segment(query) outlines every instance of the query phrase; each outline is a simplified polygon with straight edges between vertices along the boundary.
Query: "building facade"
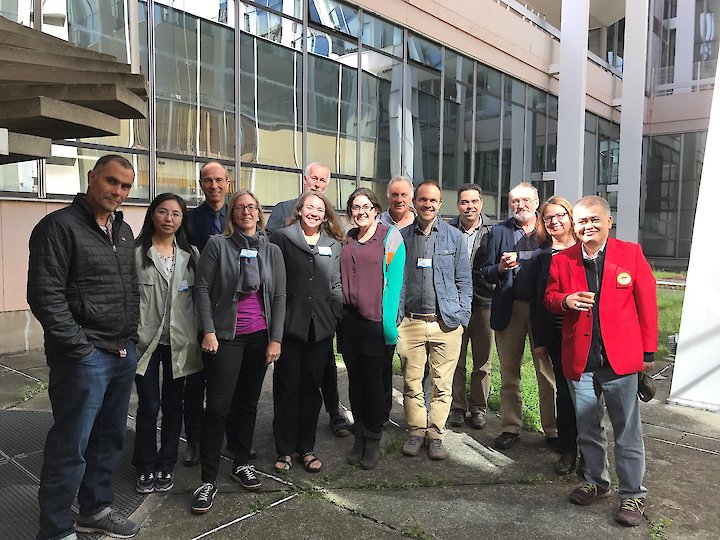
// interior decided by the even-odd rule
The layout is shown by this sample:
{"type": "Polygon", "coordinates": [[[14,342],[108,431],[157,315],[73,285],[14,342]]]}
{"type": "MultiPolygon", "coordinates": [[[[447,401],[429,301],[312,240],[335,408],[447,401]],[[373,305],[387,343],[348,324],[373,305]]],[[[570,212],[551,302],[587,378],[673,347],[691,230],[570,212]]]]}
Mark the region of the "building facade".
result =
{"type": "MultiPolygon", "coordinates": [[[[472,180],[484,188],[485,212],[499,219],[507,214],[507,189],[521,180],[533,181],[544,198],[556,192],[558,152],[560,64],[560,0],[521,2],[513,0],[358,0],[166,1],[110,0],[0,0],[0,16],[41,29],[77,45],[113,55],[148,78],[148,120],[123,120],[119,136],[54,142],[50,159],[0,166],[0,280],[0,322],[15,330],[0,351],[39,347],[39,331],[24,301],[28,236],[37,220],[84,190],[87,172],[102,153],[121,153],[135,164],[138,177],[125,209],[137,233],[146,205],[158,192],[173,191],[195,205],[203,200],[197,180],[200,167],[211,158],[226,164],[238,188],[252,189],[266,207],[300,194],[302,167],[315,160],[328,164],[334,177],[327,194],[340,206],[358,185],[368,186],[385,200],[385,182],[400,173],[418,182],[432,177],[442,183],[446,213],[454,213],[454,188],[472,180]]],[[[649,0],[648,18],[643,137],[631,159],[642,160],[642,174],[629,187],[640,199],[639,220],[628,220],[649,256],[666,265],[688,258],[718,47],[714,29],[719,0],[649,0]]],[[[584,127],[576,193],[606,195],[615,211],[618,207],[624,58],[624,45],[632,28],[625,28],[625,8],[589,9],[583,106],[574,113],[584,127]]]]}

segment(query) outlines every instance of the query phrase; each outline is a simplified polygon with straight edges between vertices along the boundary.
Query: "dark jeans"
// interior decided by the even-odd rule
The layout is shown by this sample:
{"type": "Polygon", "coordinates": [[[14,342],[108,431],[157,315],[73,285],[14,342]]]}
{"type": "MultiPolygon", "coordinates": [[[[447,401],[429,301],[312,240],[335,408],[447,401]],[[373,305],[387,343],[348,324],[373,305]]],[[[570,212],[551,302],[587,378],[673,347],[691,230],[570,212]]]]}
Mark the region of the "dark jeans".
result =
{"type": "Polygon", "coordinates": [[[214,483],[217,478],[223,440],[229,415],[232,408],[233,427],[233,449],[236,463],[247,464],[255,426],[258,402],[267,368],[266,359],[266,351],[268,343],[268,335],[266,329],[250,334],[237,336],[232,340],[220,340],[217,354],[204,356],[207,387],[207,404],[204,417],[201,446],[202,481],[214,483]]]}
{"type": "Polygon", "coordinates": [[[287,337],[283,340],[281,356],[275,364],[273,383],[274,405],[274,413],[273,428],[277,454],[282,456],[296,453],[303,454],[313,451],[317,426],[318,416],[322,403],[320,385],[328,363],[328,356],[332,350],[332,338],[308,343],[292,338],[287,337]]]}
{"type": "Polygon", "coordinates": [[[321,392],[326,412],[332,417],[339,414],[339,396],[337,380],[337,367],[334,352],[331,345],[321,383],[321,392]]]}
{"type": "Polygon", "coordinates": [[[172,352],[168,345],[158,345],[150,359],[144,375],[136,375],[135,379],[138,397],[138,406],[136,420],[136,436],[132,462],[139,475],[157,471],[172,472],[177,461],[179,440],[182,424],[184,377],[173,379],[172,352]],[[162,409],[161,441],[159,452],[157,446],[157,423],[159,410],[162,409]],[[162,394],[160,386],[160,369],[162,365],[162,394]]]}
{"type": "Polygon", "coordinates": [[[569,454],[577,452],[577,439],[578,433],[577,428],[575,411],[567,381],[563,375],[561,361],[561,335],[557,334],[548,348],[556,380],[556,410],[558,437],[558,443],[560,452],[569,454]]]}
{"type": "MultiPolygon", "coordinates": [[[[204,370],[186,377],[184,392],[184,412],[185,434],[188,441],[199,441],[201,436],[204,412],[205,390],[206,384],[204,370]]],[[[207,361],[206,356],[210,356],[203,352],[203,364],[207,361]]]]}
{"type": "Polygon", "coordinates": [[[73,532],[73,516],[71,508],[77,492],[80,515],[90,516],[111,505],[114,499],[112,478],[121,457],[131,388],[137,364],[135,344],[129,343],[126,358],[120,358],[119,354],[96,349],[89,355],[79,360],[72,360],[61,357],[48,358],[49,373],[49,394],[55,422],[47,435],[38,498],[40,509],[40,529],[37,539],[60,538],[73,532]]]}
{"type": "Polygon", "coordinates": [[[392,383],[393,369],[392,365],[395,352],[395,345],[387,345],[388,362],[384,363],[382,370],[383,385],[385,394],[384,399],[383,423],[389,421],[393,402],[393,387],[392,383]]]}
{"type": "Polygon", "coordinates": [[[367,430],[374,433],[380,433],[385,420],[386,398],[386,390],[384,376],[385,366],[392,361],[388,356],[370,356],[350,353],[342,354],[347,368],[349,383],[349,397],[355,423],[364,425],[367,430]]]}

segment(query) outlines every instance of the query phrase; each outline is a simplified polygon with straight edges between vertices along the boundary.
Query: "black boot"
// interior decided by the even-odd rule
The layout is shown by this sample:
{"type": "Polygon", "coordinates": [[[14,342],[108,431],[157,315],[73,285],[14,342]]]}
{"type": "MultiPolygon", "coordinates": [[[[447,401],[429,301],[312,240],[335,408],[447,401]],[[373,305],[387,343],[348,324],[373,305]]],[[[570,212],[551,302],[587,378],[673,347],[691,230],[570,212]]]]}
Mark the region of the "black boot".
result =
{"type": "Polygon", "coordinates": [[[362,424],[357,423],[353,425],[354,443],[352,450],[346,457],[346,462],[354,466],[359,465],[364,454],[365,450],[364,428],[362,424]]]}
{"type": "Polygon", "coordinates": [[[365,438],[365,451],[361,461],[360,462],[360,466],[365,470],[373,469],[378,463],[380,458],[380,442],[382,433],[376,433],[365,430],[363,434],[365,438]]]}

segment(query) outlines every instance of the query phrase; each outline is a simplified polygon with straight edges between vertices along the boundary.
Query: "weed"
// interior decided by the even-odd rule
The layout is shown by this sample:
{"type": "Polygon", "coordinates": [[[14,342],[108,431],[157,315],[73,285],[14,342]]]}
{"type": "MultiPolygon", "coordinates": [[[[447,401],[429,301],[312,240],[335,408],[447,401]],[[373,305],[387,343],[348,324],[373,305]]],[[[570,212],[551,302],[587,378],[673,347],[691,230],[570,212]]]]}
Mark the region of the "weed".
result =
{"type": "Polygon", "coordinates": [[[381,457],[385,457],[389,455],[398,453],[401,449],[404,443],[404,441],[402,437],[394,433],[387,433],[385,437],[385,441],[381,449],[380,453],[381,457]]]}
{"type": "Polygon", "coordinates": [[[44,382],[40,381],[33,385],[24,385],[20,392],[20,400],[25,402],[31,399],[36,395],[44,391],[48,388],[48,384],[44,382]]]}
{"type": "Polygon", "coordinates": [[[378,479],[370,478],[359,484],[356,487],[360,489],[366,489],[378,491],[389,490],[408,490],[418,486],[418,484],[412,482],[396,480],[378,479]]]}
{"type": "Polygon", "coordinates": [[[403,537],[419,540],[431,540],[435,536],[425,531],[418,525],[412,525],[414,526],[407,527],[400,532],[403,537]]]}
{"type": "Polygon", "coordinates": [[[447,478],[435,475],[431,473],[420,473],[416,475],[417,485],[423,487],[447,487],[451,485],[451,482],[447,478]]]}
{"type": "Polygon", "coordinates": [[[254,499],[248,503],[249,510],[252,512],[262,512],[268,508],[268,504],[264,501],[260,499],[254,499]]]}
{"type": "Polygon", "coordinates": [[[548,479],[543,472],[538,472],[533,474],[529,474],[520,478],[518,481],[519,483],[528,484],[540,484],[548,482],[548,479]]]}
{"type": "Polygon", "coordinates": [[[672,522],[672,520],[664,516],[661,519],[655,522],[651,523],[650,528],[650,540],[666,540],[666,532],[668,528],[672,522]]]}

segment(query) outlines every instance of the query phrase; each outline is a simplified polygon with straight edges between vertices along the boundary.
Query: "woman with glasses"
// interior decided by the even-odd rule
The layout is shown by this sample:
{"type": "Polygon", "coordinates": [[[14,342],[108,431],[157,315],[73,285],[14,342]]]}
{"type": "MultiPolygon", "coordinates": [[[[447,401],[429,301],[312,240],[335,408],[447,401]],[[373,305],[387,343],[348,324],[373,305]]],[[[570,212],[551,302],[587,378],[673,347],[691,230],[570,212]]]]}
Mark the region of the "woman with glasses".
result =
{"type": "Polygon", "coordinates": [[[201,347],[206,354],[205,365],[207,402],[204,418],[200,449],[203,483],[194,493],[192,509],[196,514],[209,511],[217,491],[216,483],[223,439],[229,417],[235,424],[231,427],[235,437],[233,444],[234,461],[230,476],[248,490],[258,490],[262,485],[248,462],[255,425],[258,402],[267,367],[279,358],[285,317],[286,285],[285,268],[281,251],[268,241],[263,230],[264,223],[259,201],[250,191],[240,190],[233,195],[228,206],[231,218],[226,220],[224,233],[209,239],[200,257],[196,290],[196,300],[203,336],[201,347]]]}
{"type": "Polygon", "coordinates": [[[270,240],[282,250],[288,278],[287,287],[288,293],[282,356],[275,366],[273,379],[274,411],[273,427],[277,453],[276,472],[288,471],[292,466],[292,454],[301,455],[302,465],[307,472],[318,473],[323,465],[315,454],[314,446],[318,416],[322,401],[320,386],[328,356],[332,354],[333,338],[342,305],[339,259],[342,246],[343,230],[331,204],[321,192],[309,191],[301,196],[295,204],[288,226],[274,232],[270,240]]]}
{"type": "Polygon", "coordinates": [[[171,192],[157,195],[148,208],[140,235],[136,241],[135,256],[140,296],[140,315],[137,350],[139,358],[136,377],[138,400],[135,446],[132,460],[138,474],[136,489],[138,493],[164,492],[173,489],[173,470],[177,459],[183,407],[182,401],[185,377],[202,370],[198,340],[198,326],[192,298],[198,252],[188,241],[188,213],[184,200],[171,192]],[[156,440],[158,413],[162,410],[161,443],[158,451],[156,440]],[[162,392],[160,385],[162,370],[162,392]]]}
{"type": "Polygon", "coordinates": [[[387,364],[392,362],[393,347],[397,341],[397,317],[405,263],[405,248],[402,236],[396,227],[380,223],[376,220],[382,209],[375,194],[367,188],[359,188],[350,195],[347,204],[347,213],[356,227],[347,232],[347,242],[343,248],[340,261],[343,297],[343,311],[338,330],[338,344],[348,371],[350,401],[354,419],[354,445],[346,461],[367,470],[374,468],[380,459],[380,442],[385,414],[385,386],[382,373],[387,364]]]}
{"type": "Polygon", "coordinates": [[[574,408],[567,383],[562,371],[561,358],[561,344],[562,316],[553,315],[545,309],[543,302],[552,256],[577,243],[573,226],[572,205],[565,199],[555,195],[541,205],[536,226],[536,235],[540,248],[534,252],[528,267],[528,281],[531,287],[530,296],[531,320],[536,354],[544,360],[550,359],[556,379],[556,407],[559,451],[561,456],[555,467],[556,472],[561,475],[569,474],[577,465],[577,432],[574,408]]]}

